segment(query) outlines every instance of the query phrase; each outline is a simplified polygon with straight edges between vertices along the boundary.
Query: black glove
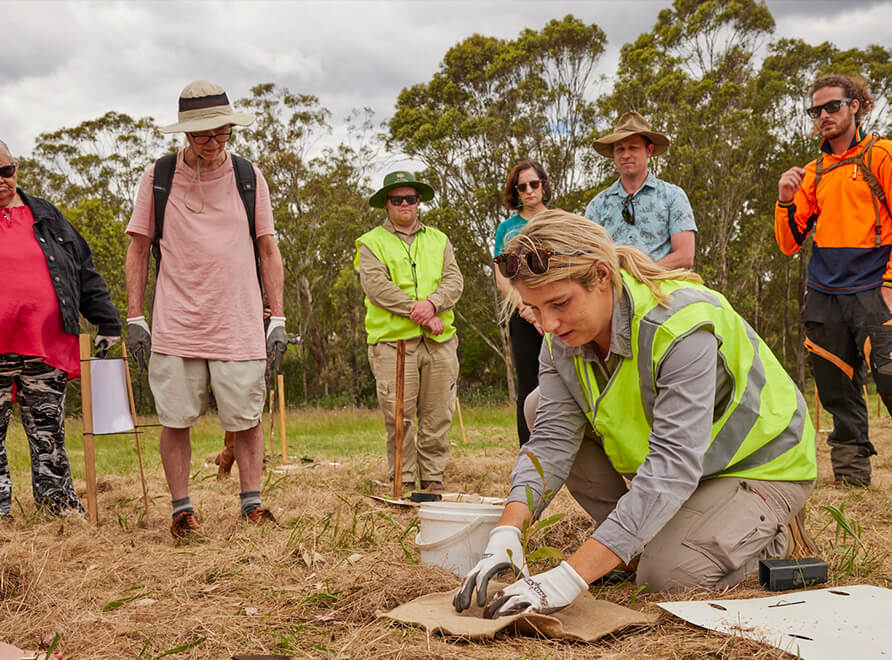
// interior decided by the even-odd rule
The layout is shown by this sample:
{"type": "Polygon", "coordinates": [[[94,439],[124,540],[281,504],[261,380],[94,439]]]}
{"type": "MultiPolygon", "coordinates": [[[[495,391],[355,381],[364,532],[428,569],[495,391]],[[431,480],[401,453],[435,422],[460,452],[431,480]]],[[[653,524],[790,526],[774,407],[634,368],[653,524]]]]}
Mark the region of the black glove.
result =
{"type": "Polygon", "coordinates": [[[126,343],[129,353],[136,362],[139,369],[146,370],[148,366],[148,360],[151,353],[151,336],[150,331],[144,316],[140,316],[127,319],[127,336],[126,343]]]}
{"type": "Polygon", "coordinates": [[[270,317],[270,322],[267,331],[267,360],[271,375],[277,373],[287,347],[287,339],[285,331],[285,317],[270,317]]]}

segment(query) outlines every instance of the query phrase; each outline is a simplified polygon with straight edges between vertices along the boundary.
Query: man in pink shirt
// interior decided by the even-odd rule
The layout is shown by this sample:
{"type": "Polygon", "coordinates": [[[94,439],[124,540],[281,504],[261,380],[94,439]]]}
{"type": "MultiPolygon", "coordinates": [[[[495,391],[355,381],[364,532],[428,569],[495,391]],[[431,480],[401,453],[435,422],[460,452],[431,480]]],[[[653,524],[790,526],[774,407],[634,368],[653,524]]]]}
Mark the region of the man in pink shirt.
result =
{"type": "Polygon", "coordinates": [[[250,114],[234,112],[223,89],[212,82],[200,80],[189,84],[180,94],[178,122],[161,129],[165,133],[184,132],[187,146],[178,153],[164,213],[160,244],[160,261],[150,330],[142,311],[149,255],[156,233],[153,189],[155,172],[154,165],[145,170],[127,232],[131,238],[126,261],[128,304],[128,345],[138,362],[150,352],[149,381],[162,427],[160,452],[174,508],[171,532],[176,539],[188,536],[200,528],[188,492],[191,453],[190,428],[207,407],[208,385],[213,389],[223,429],[235,433],[234,451],[239,468],[241,516],[251,522],[275,521],[269,510],[261,506],[260,485],[263,455],[263,439],[260,420],[265,398],[264,374],[268,358],[276,369],[286,346],[283,305],[283,266],[276,243],[268,186],[260,171],[254,166],[255,239],[252,243],[247,212],[238,187],[233,160],[225,148],[234,125],[248,126],[256,119],[250,114]],[[255,259],[255,245],[262,284],[273,314],[264,338],[261,292],[255,259]]]}

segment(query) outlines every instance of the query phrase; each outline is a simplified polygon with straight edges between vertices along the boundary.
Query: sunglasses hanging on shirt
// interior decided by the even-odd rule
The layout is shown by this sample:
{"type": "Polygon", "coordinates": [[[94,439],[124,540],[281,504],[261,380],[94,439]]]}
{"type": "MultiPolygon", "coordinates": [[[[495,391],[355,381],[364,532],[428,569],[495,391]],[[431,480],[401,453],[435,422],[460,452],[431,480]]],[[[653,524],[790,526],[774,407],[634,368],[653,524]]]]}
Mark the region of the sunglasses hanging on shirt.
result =
{"type": "Polygon", "coordinates": [[[623,220],[630,225],[635,225],[635,211],[633,203],[634,194],[629,194],[624,199],[622,203],[622,209],[621,211],[623,220]]]}

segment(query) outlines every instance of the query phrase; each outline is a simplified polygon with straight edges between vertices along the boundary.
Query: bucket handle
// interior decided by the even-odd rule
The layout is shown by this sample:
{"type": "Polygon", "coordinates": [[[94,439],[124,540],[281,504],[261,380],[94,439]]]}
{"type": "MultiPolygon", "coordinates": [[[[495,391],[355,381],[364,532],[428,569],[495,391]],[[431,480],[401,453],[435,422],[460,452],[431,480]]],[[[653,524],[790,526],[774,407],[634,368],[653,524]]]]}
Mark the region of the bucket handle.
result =
{"type": "Polygon", "coordinates": [[[486,521],[484,517],[480,516],[469,523],[468,525],[448,536],[431,543],[424,543],[421,539],[421,532],[419,531],[415,539],[416,546],[421,550],[435,550],[445,545],[448,545],[464,535],[468,534],[481,525],[486,521]]]}

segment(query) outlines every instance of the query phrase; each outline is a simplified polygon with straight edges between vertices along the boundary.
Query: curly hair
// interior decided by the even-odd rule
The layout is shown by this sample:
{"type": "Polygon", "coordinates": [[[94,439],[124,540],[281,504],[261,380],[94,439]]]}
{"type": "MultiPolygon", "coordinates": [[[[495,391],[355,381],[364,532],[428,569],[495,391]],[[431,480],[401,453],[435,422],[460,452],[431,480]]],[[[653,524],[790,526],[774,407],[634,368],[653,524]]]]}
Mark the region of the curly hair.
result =
{"type": "Polygon", "coordinates": [[[846,98],[859,100],[859,108],[855,116],[855,122],[860,123],[865,115],[869,113],[874,105],[874,99],[870,93],[867,82],[859,76],[850,76],[842,74],[826,74],[816,79],[812,85],[809,94],[810,98],[819,89],[830,87],[838,87],[842,89],[846,98]]]}
{"type": "Polygon", "coordinates": [[[534,160],[529,159],[520,161],[513,167],[509,173],[503,193],[503,204],[508,210],[513,211],[519,207],[520,203],[516,188],[520,173],[525,170],[532,168],[539,177],[542,183],[543,191],[542,202],[547,203],[552,197],[552,191],[550,182],[542,165],[534,160]]]}

